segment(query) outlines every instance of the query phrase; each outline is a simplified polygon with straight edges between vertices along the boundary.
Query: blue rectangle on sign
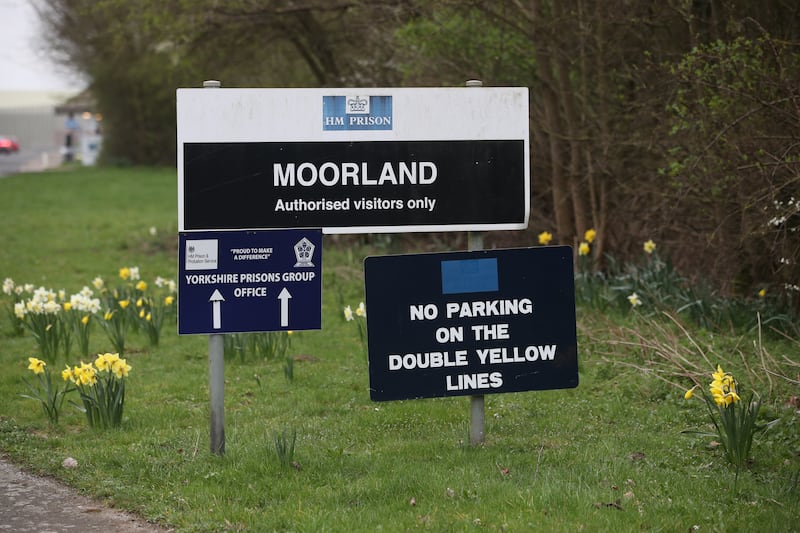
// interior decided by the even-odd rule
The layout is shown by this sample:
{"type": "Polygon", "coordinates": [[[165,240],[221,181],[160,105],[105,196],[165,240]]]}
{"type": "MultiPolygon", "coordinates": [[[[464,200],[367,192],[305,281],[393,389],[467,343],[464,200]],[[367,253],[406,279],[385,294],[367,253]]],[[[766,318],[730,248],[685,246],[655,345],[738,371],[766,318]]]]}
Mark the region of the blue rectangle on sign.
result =
{"type": "Polygon", "coordinates": [[[371,130],[392,130],[393,111],[392,106],[392,96],[376,96],[354,94],[346,96],[323,96],[323,114],[322,118],[324,131],[371,130]]]}
{"type": "Polygon", "coordinates": [[[496,257],[495,258],[477,259],[441,261],[442,289],[442,294],[453,294],[498,291],[498,274],[496,257]]]}

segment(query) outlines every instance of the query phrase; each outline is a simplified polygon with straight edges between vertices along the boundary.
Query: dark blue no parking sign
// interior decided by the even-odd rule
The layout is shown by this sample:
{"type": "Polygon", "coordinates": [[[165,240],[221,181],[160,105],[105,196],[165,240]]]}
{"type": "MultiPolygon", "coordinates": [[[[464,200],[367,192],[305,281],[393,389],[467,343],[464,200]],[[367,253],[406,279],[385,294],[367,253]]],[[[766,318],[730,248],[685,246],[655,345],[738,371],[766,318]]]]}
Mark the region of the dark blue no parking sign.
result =
{"type": "Polygon", "coordinates": [[[578,386],[577,348],[572,248],[564,246],[484,251],[371,257],[365,259],[365,270],[370,386],[371,398],[375,401],[570,388],[578,386]]]}
{"type": "Polygon", "coordinates": [[[322,230],[297,230],[196,232],[180,234],[179,255],[179,283],[178,334],[206,334],[321,329],[322,259],[322,230]]]}

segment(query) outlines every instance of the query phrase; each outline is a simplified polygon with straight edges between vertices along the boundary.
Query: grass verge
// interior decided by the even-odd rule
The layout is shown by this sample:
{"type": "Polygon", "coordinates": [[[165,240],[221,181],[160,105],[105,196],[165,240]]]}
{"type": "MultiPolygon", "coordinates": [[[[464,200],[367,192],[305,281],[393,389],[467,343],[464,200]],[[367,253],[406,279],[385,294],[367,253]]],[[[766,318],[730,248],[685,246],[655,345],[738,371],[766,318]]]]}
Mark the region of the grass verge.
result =
{"type": "MultiPolygon", "coordinates": [[[[762,341],[760,351],[748,349],[759,339],[699,331],[669,320],[646,319],[636,314],[607,318],[585,308],[578,309],[580,386],[573,390],[487,396],[487,443],[475,449],[468,445],[468,400],[464,398],[378,403],[369,401],[366,355],[355,324],[343,319],[342,307],[364,300],[361,261],[371,248],[325,237],[323,329],[292,335],[293,380],[286,379],[283,359],[235,358],[226,361],[226,456],[209,454],[207,340],[202,336],[177,337],[174,324],[166,324],[159,346],[151,347],[140,332],[130,336],[126,355],[132,367],[122,428],[92,432],[79,412],[66,408],[59,426],[49,426],[35,402],[21,397],[28,356],[36,354],[31,336],[16,337],[4,316],[0,322],[0,425],[0,452],[33,470],[55,476],[86,493],[181,531],[358,531],[428,529],[436,531],[494,530],[601,531],[790,531],[797,528],[800,424],[797,413],[797,343],[791,339],[762,341]],[[683,390],[704,378],[718,358],[727,362],[766,398],[763,417],[781,422],[756,442],[752,462],[733,488],[733,472],[712,440],[681,435],[681,430],[708,425],[702,408],[683,399],[683,390]],[[283,460],[276,446],[276,434],[292,441],[292,460],[283,460]],[[66,456],[78,460],[76,469],[61,468],[66,456]]],[[[137,265],[145,278],[176,277],[175,172],[167,169],[76,169],[0,179],[0,208],[5,222],[0,234],[0,277],[74,292],[97,276],[114,277],[120,267],[137,265]]],[[[111,349],[98,330],[90,342],[94,352],[111,349]]]]}

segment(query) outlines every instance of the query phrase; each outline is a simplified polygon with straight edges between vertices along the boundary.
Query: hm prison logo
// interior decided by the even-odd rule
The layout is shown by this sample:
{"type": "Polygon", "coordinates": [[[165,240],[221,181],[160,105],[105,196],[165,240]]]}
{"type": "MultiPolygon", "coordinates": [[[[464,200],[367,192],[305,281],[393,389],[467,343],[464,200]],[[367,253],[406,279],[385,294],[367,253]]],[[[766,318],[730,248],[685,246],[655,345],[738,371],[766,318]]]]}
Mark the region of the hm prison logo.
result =
{"type": "Polygon", "coordinates": [[[370,104],[369,97],[361,97],[357,95],[355,96],[350,96],[346,97],[346,110],[347,114],[369,114],[370,104]]]}
{"type": "Polygon", "coordinates": [[[363,130],[391,130],[393,117],[392,102],[392,96],[379,96],[347,95],[345,96],[323,96],[323,115],[322,119],[324,131],[363,130]]]}

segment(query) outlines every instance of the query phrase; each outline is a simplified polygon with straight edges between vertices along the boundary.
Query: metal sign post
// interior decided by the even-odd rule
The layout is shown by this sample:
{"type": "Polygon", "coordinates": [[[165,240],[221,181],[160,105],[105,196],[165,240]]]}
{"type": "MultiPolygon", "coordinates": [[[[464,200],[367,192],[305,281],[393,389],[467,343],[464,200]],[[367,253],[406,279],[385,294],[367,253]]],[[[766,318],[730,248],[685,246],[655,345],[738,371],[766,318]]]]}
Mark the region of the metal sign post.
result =
{"type": "Polygon", "coordinates": [[[210,403],[210,452],[217,455],[224,455],[225,451],[224,406],[224,349],[223,334],[210,334],[208,339],[209,355],[209,381],[210,403]]]}
{"type": "MultiPolygon", "coordinates": [[[[224,343],[222,334],[210,334],[208,343],[209,351],[209,385],[210,407],[210,449],[212,454],[225,455],[224,406],[224,343]]],[[[203,82],[203,87],[207,89],[221,88],[221,82],[214,80],[208,80],[203,82]]]]}
{"type": "MultiPolygon", "coordinates": [[[[470,397],[470,444],[474,446],[485,444],[485,400],[484,395],[474,395],[470,397]]],[[[468,251],[479,251],[484,249],[483,232],[468,232],[468,251]]]]}
{"type": "MultiPolygon", "coordinates": [[[[470,397],[470,444],[474,446],[485,444],[485,400],[484,395],[474,395],[470,397]]],[[[484,247],[483,232],[468,232],[468,251],[474,251],[483,250],[484,247]]],[[[483,85],[481,80],[468,80],[465,87],[472,87],[479,88],[483,85]]]]}

